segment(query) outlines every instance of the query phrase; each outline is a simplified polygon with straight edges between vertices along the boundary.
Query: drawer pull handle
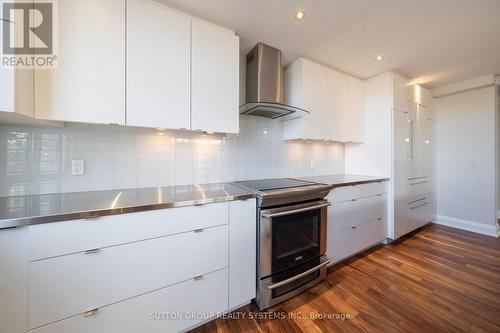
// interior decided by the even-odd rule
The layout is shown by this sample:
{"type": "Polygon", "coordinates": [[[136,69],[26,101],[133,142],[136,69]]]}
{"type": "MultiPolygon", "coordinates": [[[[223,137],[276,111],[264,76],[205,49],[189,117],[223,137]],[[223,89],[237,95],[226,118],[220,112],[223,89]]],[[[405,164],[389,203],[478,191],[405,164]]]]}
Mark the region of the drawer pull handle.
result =
{"type": "Polygon", "coordinates": [[[203,275],[201,275],[194,277],[195,282],[196,281],[200,281],[199,280],[203,279],[203,275]]]}
{"type": "Polygon", "coordinates": [[[357,229],[357,226],[352,226],[351,229],[357,229]]]}
{"type": "Polygon", "coordinates": [[[351,201],[355,202],[356,201],[358,200],[356,199],[351,199],[351,201]]]}
{"type": "Polygon", "coordinates": [[[423,184],[428,182],[426,179],[425,181],[421,181],[413,183],[410,183],[410,185],[416,185],[423,184]]]}
{"type": "Polygon", "coordinates": [[[380,221],[383,219],[380,217],[378,217],[377,220],[380,221]]]}
{"type": "Polygon", "coordinates": [[[195,229],[194,232],[197,233],[203,232],[205,230],[202,228],[200,229],[195,229]]]}
{"type": "Polygon", "coordinates": [[[424,197],[410,202],[407,204],[413,204],[417,203],[421,201],[423,201],[427,199],[428,198],[424,197]]]}
{"type": "Polygon", "coordinates": [[[94,310],[90,310],[86,312],[85,312],[83,316],[86,317],[90,317],[96,315],[99,309],[92,309],[94,310]]]}
{"type": "Polygon", "coordinates": [[[413,209],[411,210],[419,208],[428,204],[429,203],[425,202],[423,203],[413,207],[410,207],[410,209],[413,209]]]}
{"type": "Polygon", "coordinates": [[[100,252],[100,249],[91,249],[84,252],[85,255],[94,254],[100,252]]]}
{"type": "Polygon", "coordinates": [[[97,214],[90,214],[84,218],[86,219],[84,220],[95,220],[100,218],[101,217],[97,214]]]}

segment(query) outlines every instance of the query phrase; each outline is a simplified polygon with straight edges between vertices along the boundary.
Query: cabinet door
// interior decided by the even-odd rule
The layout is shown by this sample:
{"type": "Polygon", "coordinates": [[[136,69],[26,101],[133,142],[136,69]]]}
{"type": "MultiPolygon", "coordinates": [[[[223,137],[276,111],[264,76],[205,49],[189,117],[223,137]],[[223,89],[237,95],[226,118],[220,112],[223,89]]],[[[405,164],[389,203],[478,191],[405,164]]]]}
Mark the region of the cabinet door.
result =
{"type": "Polygon", "coordinates": [[[239,39],[234,33],[202,21],[192,20],[191,59],[192,63],[191,82],[191,129],[214,132],[231,133],[239,133],[239,110],[238,106],[239,96],[239,39]]]}
{"type": "Polygon", "coordinates": [[[228,264],[228,226],[219,226],[205,229],[200,232],[189,232],[116,246],[30,262],[29,267],[29,317],[28,324],[30,329],[97,308],[168,286],[199,275],[225,268],[228,264]],[[180,253],[169,258],[168,265],[160,264],[163,254],[180,253]]]}
{"type": "Polygon", "coordinates": [[[327,96],[328,100],[327,105],[327,109],[330,114],[330,120],[322,125],[328,124],[329,132],[329,136],[325,139],[328,139],[343,142],[347,142],[348,130],[348,119],[347,115],[348,109],[347,103],[348,87],[348,76],[342,73],[329,69],[328,72],[328,87],[327,96]]]}
{"type": "Polygon", "coordinates": [[[365,87],[363,81],[357,79],[352,77],[348,77],[347,104],[347,124],[346,129],[347,131],[346,138],[348,142],[362,143],[364,140],[364,113],[365,91],[365,87]]]}
{"type": "Polygon", "coordinates": [[[13,68],[4,68],[0,67],[0,112],[14,112],[14,73],[15,73],[13,68]]]}
{"type": "Polygon", "coordinates": [[[256,287],[256,208],[256,202],[254,198],[250,200],[230,202],[230,209],[229,213],[230,217],[229,248],[229,308],[232,309],[243,304],[248,302],[255,297],[256,287]]]}
{"type": "Polygon", "coordinates": [[[58,1],[58,68],[51,70],[35,70],[35,110],[37,118],[53,120],[95,123],[108,123],[125,124],[125,0],[74,0],[70,1],[58,1]]]}
{"type": "Polygon", "coordinates": [[[190,18],[175,12],[151,0],[127,0],[127,125],[136,126],[177,129],[181,128],[188,129],[190,120],[190,18]]]}
{"type": "Polygon", "coordinates": [[[393,110],[394,136],[394,221],[394,225],[389,235],[392,238],[399,238],[407,229],[406,224],[408,220],[408,194],[408,179],[410,176],[411,151],[410,140],[411,113],[395,110],[393,110]]]}
{"type": "Polygon", "coordinates": [[[328,135],[331,135],[330,126],[333,126],[333,120],[332,115],[329,109],[328,100],[328,69],[323,66],[304,59],[302,61],[302,82],[304,109],[311,113],[302,115],[302,138],[313,139],[317,140],[326,139],[328,135]]]}
{"type": "Polygon", "coordinates": [[[0,281],[0,329],[2,332],[17,333],[25,333],[27,330],[27,313],[28,309],[27,302],[27,281],[28,277],[27,254],[27,227],[20,227],[18,228],[0,230],[0,272],[1,276],[0,281]]]}
{"type": "Polygon", "coordinates": [[[432,111],[429,106],[423,111],[424,115],[424,122],[425,126],[423,150],[424,167],[428,180],[427,189],[429,205],[428,209],[429,215],[429,220],[435,220],[437,207],[436,198],[436,135],[436,122],[432,115],[432,111]]]}
{"type": "MultiPolygon", "coordinates": [[[[145,332],[150,333],[184,332],[200,324],[203,320],[207,320],[227,310],[228,295],[227,291],[228,275],[227,269],[223,269],[164,288],[116,303],[53,323],[30,331],[30,333],[129,333],[145,332]]],[[[166,261],[160,264],[168,265],[166,261]]]]}

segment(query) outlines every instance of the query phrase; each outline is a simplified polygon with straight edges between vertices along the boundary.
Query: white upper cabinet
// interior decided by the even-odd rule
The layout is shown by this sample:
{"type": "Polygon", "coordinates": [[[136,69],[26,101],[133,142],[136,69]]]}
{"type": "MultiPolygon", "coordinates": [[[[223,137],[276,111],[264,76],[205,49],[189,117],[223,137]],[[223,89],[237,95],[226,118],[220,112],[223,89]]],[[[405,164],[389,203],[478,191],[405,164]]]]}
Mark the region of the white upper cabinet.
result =
{"type": "Polygon", "coordinates": [[[35,107],[36,117],[42,119],[92,123],[104,123],[125,124],[125,16],[126,0],[72,0],[70,1],[57,1],[58,9],[58,68],[49,70],[35,70],[35,107]]]}
{"type": "Polygon", "coordinates": [[[299,107],[312,113],[309,114],[294,114],[290,116],[291,120],[284,121],[284,139],[308,139],[319,140],[324,139],[327,134],[327,127],[324,126],[325,122],[331,124],[333,120],[333,114],[328,111],[328,74],[321,65],[315,63],[304,59],[299,59],[290,65],[284,73],[285,80],[284,87],[285,103],[299,107]]]}
{"type": "Polygon", "coordinates": [[[178,13],[151,0],[127,0],[127,102],[126,121],[127,125],[135,126],[177,129],[181,128],[190,129],[190,27],[191,21],[189,17],[178,13]]]}
{"type": "MultiPolygon", "coordinates": [[[[22,116],[32,117],[34,115],[33,84],[33,69],[21,69],[13,67],[0,65],[0,123],[7,123],[18,118],[23,118],[22,116]]],[[[11,38],[19,39],[23,37],[17,34],[18,30],[13,28],[11,29],[11,38]]],[[[22,18],[22,15],[13,15],[10,19],[17,23],[16,20],[22,18]]],[[[0,0],[0,6],[15,1],[0,0]]],[[[4,24],[0,24],[0,36],[3,36],[3,32],[4,24]]]]}
{"type": "Polygon", "coordinates": [[[14,89],[15,81],[15,70],[11,68],[0,68],[0,112],[14,112],[15,106],[14,98],[14,94],[15,88],[14,89]]]}
{"type": "Polygon", "coordinates": [[[285,103],[299,107],[311,113],[295,114],[284,120],[284,140],[302,139],[325,140],[344,142],[362,142],[364,134],[364,82],[329,68],[300,57],[285,69],[284,91],[285,103]]]}
{"type": "Polygon", "coordinates": [[[348,77],[347,104],[347,125],[346,123],[347,134],[346,141],[358,143],[364,142],[365,102],[365,85],[363,81],[352,77],[348,77]]]}
{"type": "Polygon", "coordinates": [[[34,115],[33,82],[33,70],[29,69],[0,68],[0,112],[4,112],[13,113],[25,116],[31,117],[34,115]]]}
{"type": "Polygon", "coordinates": [[[204,131],[228,133],[239,133],[239,38],[232,32],[208,23],[193,19],[191,29],[192,36],[191,53],[191,129],[204,131]]]}
{"type": "MultiPolygon", "coordinates": [[[[115,124],[144,127],[197,130],[210,132],[239,133],[239,39],[235,33],[166,7],[152,0],[72,0],[58,2],[58,68],[49,70],[36,70],[34,77],[34,115],[38,119],[88,123],[115,124]]],[[[14,110],[14,73],[4,72],[0,78],[2,85],[9,84],[1,94],[0,109],[14,110]]],[[[21,103],[28,104],[30,99],[23,99],[21,103]]]]}

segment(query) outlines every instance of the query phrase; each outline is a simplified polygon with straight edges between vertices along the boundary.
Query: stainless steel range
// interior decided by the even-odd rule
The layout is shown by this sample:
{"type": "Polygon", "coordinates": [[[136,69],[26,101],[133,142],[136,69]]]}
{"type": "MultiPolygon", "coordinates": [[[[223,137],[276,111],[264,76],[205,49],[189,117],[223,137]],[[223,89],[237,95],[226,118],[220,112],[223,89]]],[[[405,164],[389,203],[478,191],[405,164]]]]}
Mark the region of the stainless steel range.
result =
{"type": "Polygon", "coordinates": [[[330,191],[333,186],[289,178],[248,181],[241,181],[233,183],[258,195],[258,206],[257,283],[257,294],[256,301],[260,309],[264,309],[302,292],[325,278],[328,261],[325,256],[326,246],[327,208],[330,203],[324,199],[330,191]]]}

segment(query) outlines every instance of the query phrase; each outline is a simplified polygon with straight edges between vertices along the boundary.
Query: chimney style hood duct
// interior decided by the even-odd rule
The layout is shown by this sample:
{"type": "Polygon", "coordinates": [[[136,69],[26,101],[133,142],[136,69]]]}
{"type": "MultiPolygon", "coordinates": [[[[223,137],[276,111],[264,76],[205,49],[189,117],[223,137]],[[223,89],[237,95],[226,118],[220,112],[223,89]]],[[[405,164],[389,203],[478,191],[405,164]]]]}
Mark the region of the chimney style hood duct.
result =
{"type": "Polygon", "coordinates": [[[309,113],[308,111],[289,105],[283,104],[283,88],[282,83],[283,71],[281,63],[281,51],[277,49],[261,43],[259,43],[246,55],[246,104],[240,106],[240,114],[245,115],[251,115],[275,119],[281,117],[297,112],[302,112],[309,113]]]}

